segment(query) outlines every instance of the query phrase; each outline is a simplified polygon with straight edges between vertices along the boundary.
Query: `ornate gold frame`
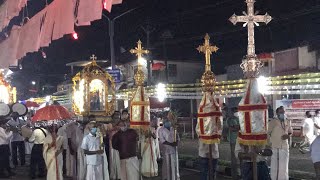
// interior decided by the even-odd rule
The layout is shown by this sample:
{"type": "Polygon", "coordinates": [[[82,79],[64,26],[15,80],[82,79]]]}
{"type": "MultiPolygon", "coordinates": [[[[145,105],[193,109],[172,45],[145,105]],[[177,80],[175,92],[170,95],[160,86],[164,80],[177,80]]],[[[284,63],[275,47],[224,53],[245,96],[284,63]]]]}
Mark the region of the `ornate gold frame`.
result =
{"type": "Polygon", "coordinates": [[[16,89],[15,87],[11,87],[11,85],[6,81],[5,81],[3,73],[0,70],[0,85],[1,85],[5,86],[9,95],[9,99],[8,100],[9,104],[12,104],[16,102],[16,89]]]}
{"type": "Polygon", "coordinates": [[[88,65],[80,72],[75,75],[72,79],[73,83],[73,94],[72,107],[75,114],[85,116],[93,115],[100,116],[110,116],[114,113],[115,109],[116,97],[116,86],[113,77],[109,74],[103,69],[99,66],[97,65],[94,54],[91,58],[92,62],[88,65]],[[104,83],[105,93],[105,110],[103,111],[92,111],[90,107],[90,83],[96,79],[100,80],[104,83]],[[79,107],[75,102],[74,92],[79,91],[79,85],[81,80],[84,80],[83,105],[84,103],[83,111],[81,112],[79,107]],[[107,101],[109,100],[109,96],[111,96],[111,101],[107,101]],[[110,93],[109,95],[109,91],[111,87],[111,95],[110,93]],[[110,88],[109,84],[111,84],[110,88]]]}

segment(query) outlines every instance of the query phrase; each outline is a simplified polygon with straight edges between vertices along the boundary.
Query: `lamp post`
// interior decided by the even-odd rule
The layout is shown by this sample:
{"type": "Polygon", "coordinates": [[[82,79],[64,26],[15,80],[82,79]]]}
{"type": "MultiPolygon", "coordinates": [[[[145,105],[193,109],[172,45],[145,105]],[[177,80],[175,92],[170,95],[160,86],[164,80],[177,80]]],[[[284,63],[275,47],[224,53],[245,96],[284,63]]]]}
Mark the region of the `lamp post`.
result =
{"type": "Polygon", "coordinates": [[[104,14],[102,14],[104,18],[105,17],[108,20],[109,28],[110,47],[110,53],[111,65],[112,69],[115,69],[115,60],[114,43],[114,24],[117,19],[135,10],[139,8],[140,7],[136,7],[136,8],[131,9],[117,16],[112,19],[111,19],[107,16],[104,14]]]}

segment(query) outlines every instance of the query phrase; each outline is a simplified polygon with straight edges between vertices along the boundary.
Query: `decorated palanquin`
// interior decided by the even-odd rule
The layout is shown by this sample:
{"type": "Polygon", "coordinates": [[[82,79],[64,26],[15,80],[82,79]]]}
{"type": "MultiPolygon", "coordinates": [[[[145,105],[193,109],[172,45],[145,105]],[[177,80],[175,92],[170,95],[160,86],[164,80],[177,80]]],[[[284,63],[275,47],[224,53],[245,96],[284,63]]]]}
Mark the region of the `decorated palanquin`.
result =
{"type": "Polygon", "coordinates": [[[258,87],[258,82],[257,78],[251,78],[247,80],[247,85],[245,94],[241,100],[238,108],[239,114],[240,130],[238,138],[239,143],[245,145],[263,145],[267,143],[267,135],[268,109],[266,101],[263,95],[259,92],[258,87]]]}
{"type": "Polygon", "coordinates": [[[148,95],[145,92],[145,90],[143,86],[138,86],[135,92],[131,101],[130,118],[130,126],[133,128],[144,129],[148,129],[150,126],[150,104],[148,95]]]}
{"type": "Polygon", "coordinates": [[[199,106],[197,123],[196,130],[200,140],[204,143],[207,144],[219,143],[222,131],[222,113],[219,105],[215,97],[213,92],[213,88],[215,84],[215,77],[211,69],[210,56],[212,52],[216,52],[219,48],[215,46],[211,46],[209,42],[210,38],[208,34],[205,35],[205,41],[203,45],[197,48],[199,52],[203,52],[205,54],[206,62],[205,71],[203,75],[201,80],[204,93],[203,94],[202,100],[199,106]]]}
{"type": "Polygon", "coordinates": [[[198,121],[196,129],[198,135],[200,140],[204,143],[207,144],[219,143],[220,141],[222,130],[222,113],[219,105],[212,92],[205,92],[203,96],[199,107],[198,114],[198,121]]]}

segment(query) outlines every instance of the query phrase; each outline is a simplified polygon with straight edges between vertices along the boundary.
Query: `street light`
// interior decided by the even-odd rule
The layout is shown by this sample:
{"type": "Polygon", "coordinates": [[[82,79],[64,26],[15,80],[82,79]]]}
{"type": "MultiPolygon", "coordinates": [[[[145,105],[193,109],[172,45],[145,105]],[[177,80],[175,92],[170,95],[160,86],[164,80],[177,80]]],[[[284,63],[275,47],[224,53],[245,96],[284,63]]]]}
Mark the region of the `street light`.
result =
{"type": "Polygon", "coordinates": [[[34,81],[31,82],[32,85],[36,85],[36,82],[34,81]]]}
{"type": "Polygon", "coordinates": [[[131,9],[117,16],[112,19],[111,19],[107,16],[104,14],[102,14],[104,18],[105,17],[108,21],[109,25],[109,31],[110,45],[111,63],[112,69],[115,69],[115,60],[114,43],[114,24],[115,20],[116,20],[124,15],[129,13],[139,8],[140,7],[136,7],[136,8],[131,9]]]}
{"type": "Polygon", "coordinates": [[[159,83],[156,87],[156,95],[159,101],[159,102],[163,102],[167,96],[166,88],[165,84],[159,83]]]}

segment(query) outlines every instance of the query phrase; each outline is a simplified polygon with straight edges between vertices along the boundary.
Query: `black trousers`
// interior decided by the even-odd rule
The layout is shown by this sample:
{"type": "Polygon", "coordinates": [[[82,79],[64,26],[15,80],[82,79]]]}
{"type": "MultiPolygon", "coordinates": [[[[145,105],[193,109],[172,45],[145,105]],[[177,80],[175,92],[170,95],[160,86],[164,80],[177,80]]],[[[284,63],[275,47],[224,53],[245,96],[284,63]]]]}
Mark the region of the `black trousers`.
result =
{"type": "Polygon", "coordinates": [[[36,176],[36,172],[37,166],[39,171],[39,176],[45,176],[46,172],[46,167],[45,162],[43,156],[43,145],[41,144],[34,144],[32,148],[31,155],[30,173],[32,177],[34,177],[36,176]]]}
{"type": "Polygon", "coordinates": [[[9,158],[10,154],[10,149],[8,144],[4,144],[6,145],[0,145],[0,174],[3,174],[5,169],[6,170],[7,170],[9,174],[11,173],[10,162],[9,158]]]}
{"type": "Polygon", "coordinates": [[[13,141],[15,142],[11,142],[12,154],[12,160],[14,165],[17,166],[18,164],[17,152],[19,152],[19,154],[20,162],[22,166],[25,165],[25,146],[24,141],[13,141]]]}

